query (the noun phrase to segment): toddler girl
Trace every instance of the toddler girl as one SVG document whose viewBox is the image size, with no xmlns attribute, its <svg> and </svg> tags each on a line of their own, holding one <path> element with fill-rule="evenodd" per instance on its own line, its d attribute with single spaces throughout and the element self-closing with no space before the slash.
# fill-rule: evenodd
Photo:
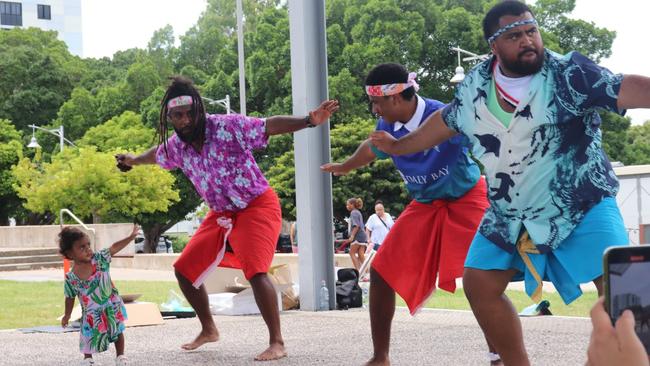
<svg viewBox="0 0 650 366">
<path fill-rule="evenodd" d="M 61 323 L 63 327 L 67 326 L 74 305 L 75 297 L 78 297 L 82 307 L 82 312 L 79 348 L 84 355 L 83 365 L 94 365 L 93 354 L 106 351 L 110 343 L 115 343 L 117 357 L 116 365 L 126 365 L 126 359 L 124 355 L 124 339 L 123 332 L 125 327 L 126 311 L 122 300 L 110 277 L 109 270 L 111 258 L 133 240 L 138 233 L 139 229 L 135 224 L 132 233 L 127 237 L 114 243 L 110 248 L 106 248 L 94 253 L 90 246 L 89 237 L 79 229 L 72 227 L 66 227 L 59 234 L 59 252 L 68 259 L 73 261 L 73 267 L 65 276 L 64 294 L 65 298 L 65 313 Z"/>
</svg>

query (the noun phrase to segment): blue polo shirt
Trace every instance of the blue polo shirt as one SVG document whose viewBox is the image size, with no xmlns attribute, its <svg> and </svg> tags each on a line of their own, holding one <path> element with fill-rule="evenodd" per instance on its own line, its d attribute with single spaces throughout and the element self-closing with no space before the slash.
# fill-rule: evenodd
<svg viewBox="0 0 650 366">
<path fill-rule="evenodd" d="M 480 176 L 480 170 L 476 163 L 469 157 L 468 140 L 464 135 L 458 135 L 431 149 L 409 155 L 393 156 L 382 152 L 375 147 L 371 145 L 372 150 L 379 159 L 391 158 L 405 183 L 410 195 L 419 202 L 428 203 L 434 200 L 443 199 L 457 199 L 475 186 Z M 417 100 L 416 110 L 410 121 L 404 122 L 389 123 L 380 118 L 377 123 L 376 131 L 385 131 L 397 139 L 401 138 L 419 127 L 432 113 L 446 105 L 441 102 L 416 96 Z"/>
</svg>

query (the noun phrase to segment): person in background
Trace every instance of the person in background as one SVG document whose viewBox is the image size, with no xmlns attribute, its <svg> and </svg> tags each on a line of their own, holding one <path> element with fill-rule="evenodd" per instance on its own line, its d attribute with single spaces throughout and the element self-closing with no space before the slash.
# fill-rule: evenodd
<svg viewBox="0 0 650 366">
<path fill-rule="evenodd" d="M 348 237 L 343 243 L 350 245 L 349 255 L 350 255 L 354 268 L 358 270 L 365 260 L 365 253 L 368 243 L 368 239 L 364 227 L 364 223 L 363 216 L 360 210 L 363 206 L 363 201 L 359 198 L 351 198 L 346 201 L 346 209 L 350 211 Z"/>
<path fill-rule="evenodd" d="M 370 216 L 365 225 L 367 237 L 369 238 L 369 245 L 376 251 L 378 250 L 393 224 L 395 224 L 390 214 L 386 212 L 382 201 L 378 200 L 375 204 L 375 213 Z"/>
</svg>

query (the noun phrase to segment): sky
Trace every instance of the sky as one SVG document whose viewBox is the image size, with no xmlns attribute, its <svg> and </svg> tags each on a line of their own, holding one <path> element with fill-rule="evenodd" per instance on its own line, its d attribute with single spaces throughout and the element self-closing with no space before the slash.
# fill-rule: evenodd
<svg viewBox="0 0 650 366">
<path fill-rule="evenodd" d="M 191 26 L 195 24 L 206 5 L 206 0 L 128 0 L 82 0 L 82 12 L 84 57 L 110 57 L 117 51 L 136 47 L 145 48 L 154 31 L 168 24 L 172 25 L 176 36 L 184 34 Z M 597 25 L 618 32 L 614 42 L 611 57 L 602 61 L 602 65 L 617 73 L 650 75 L 650 49 L 643 34 L 643 25 L 648 20 L 647 15 L 650 10 L 650 0 L 617 0 L 614 7 L 611 0 L 576 0 L 576 7 L 571 17 L 593 22 Z M 634 124 L 640 124 L 650 119 L 650 110 L 630 110 L 626 115 L 631 117 Z"/>
</svg>

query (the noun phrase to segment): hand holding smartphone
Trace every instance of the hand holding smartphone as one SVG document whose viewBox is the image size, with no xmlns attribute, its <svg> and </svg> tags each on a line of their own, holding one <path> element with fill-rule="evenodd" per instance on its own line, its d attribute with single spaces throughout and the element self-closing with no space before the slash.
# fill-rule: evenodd
<svg viewBox="0 0 650 366">
<path fill-rule="evenodd" d="M 650 245 L 642 245 L 638 246 L 612 247 L 604 253 L 604 279 L 605 307 L 614 325 L 625 309 L 629 310 L 634 314 L 635 324 L 635 332 L 645 348 L 647 354 L 650 354 Z"/>
</svg>

